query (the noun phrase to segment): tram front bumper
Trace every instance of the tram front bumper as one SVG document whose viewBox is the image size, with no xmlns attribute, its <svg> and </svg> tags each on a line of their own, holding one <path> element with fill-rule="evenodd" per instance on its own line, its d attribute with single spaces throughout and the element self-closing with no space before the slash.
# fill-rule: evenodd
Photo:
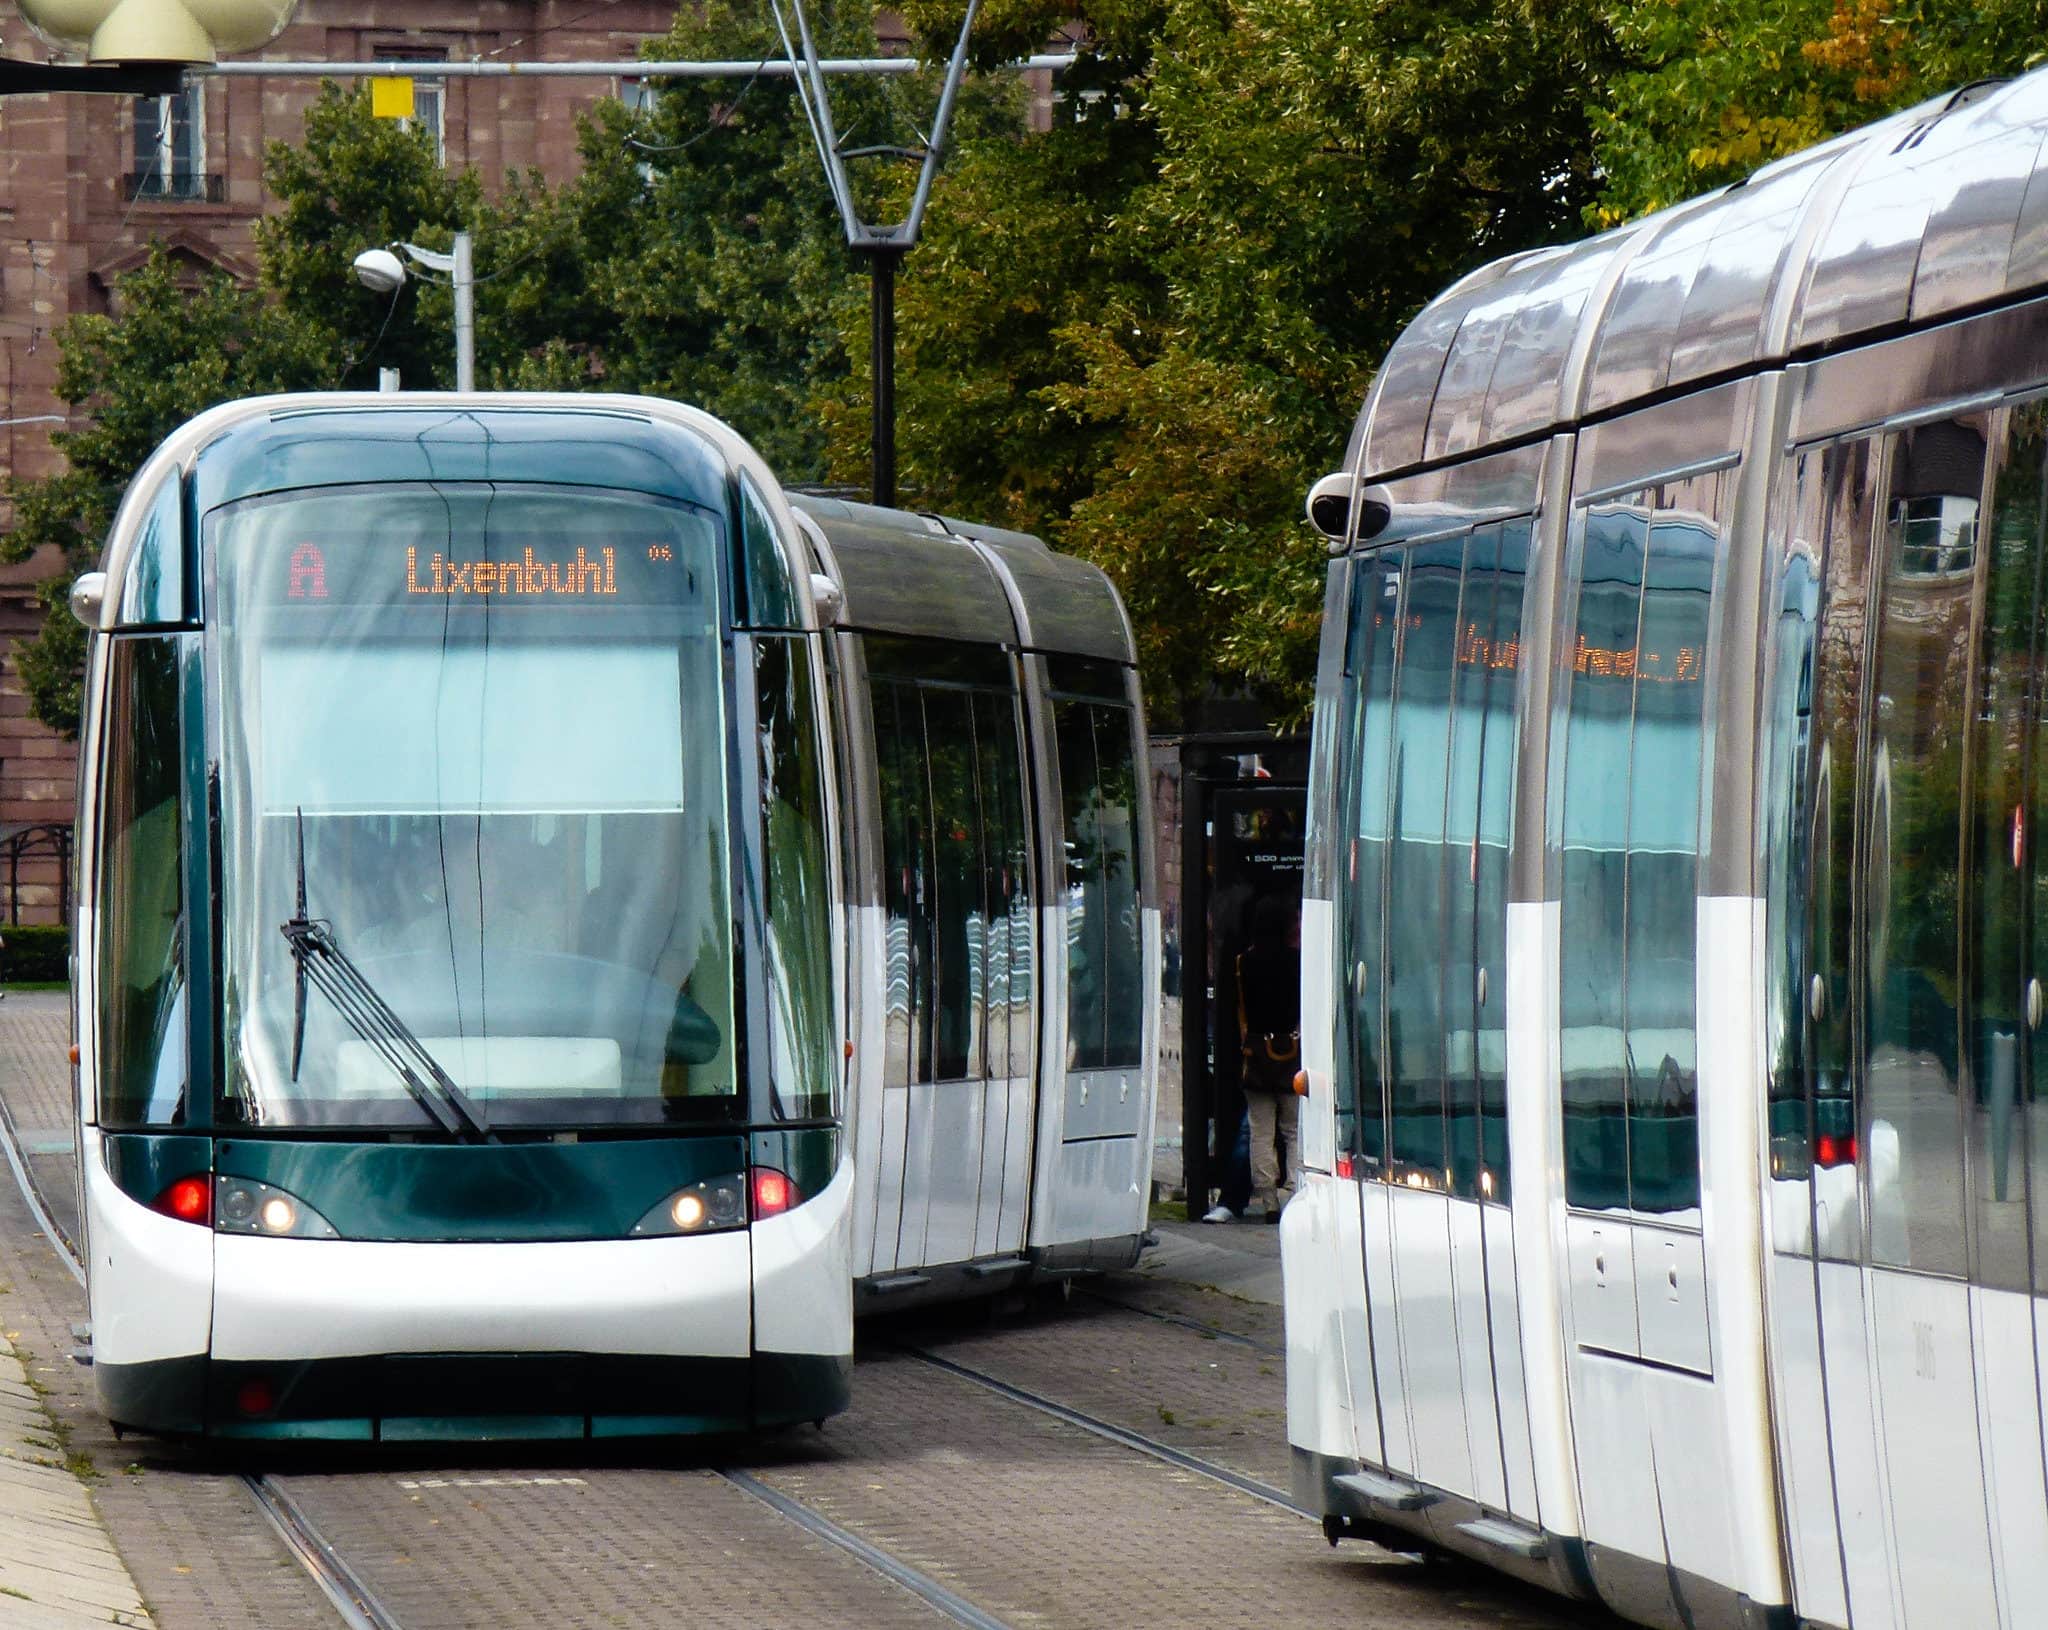
<svg viewBox="0 0 2048 1630">
<path fill-rule="evenodd" d="M 212 1348 L 203 1372 L 203 1431 L 229 1437 L 412 1440 L 542 1439 L 746 1430 L 757 1418 L 751 1330 L 751 1253 L 745 1231 L 691 1238 L 527 1243 L 389 1243 L 216 1236 Z"/>
</svg>

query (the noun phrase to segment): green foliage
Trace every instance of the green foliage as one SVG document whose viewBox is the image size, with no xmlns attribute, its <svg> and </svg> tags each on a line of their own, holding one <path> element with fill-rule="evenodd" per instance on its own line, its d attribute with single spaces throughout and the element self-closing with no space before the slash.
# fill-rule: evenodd
<svg viewBox="0 0 2048 1630">
<path fill-rule="evenodd" d="M 1597 159 L 1609 181 L 1587 213 L 1588 224 L 1605 227 L 1742 178 L 1764 163 L 1975 79 L 2015 74 L 2031 64 L 2048 34 L 2048 7 L 2035 0 L 1994 0 L 1983 6 L 1925 5 L 1909 11 L 1879 0 L 1641 0 L 1615 8 L 1616 34 L 1629 66 L 1593 111 Z"/>
<path fill-rule="evenodd" d="M 69 928 L 62 925 L 0 925 L 0 983 L 42 983 L 63 982 L 69 979 Z"/>
<path fill-rule="evenodd" d="M 1300 512 L 1304 488 L 1339 460 L 1350 421 L 1386 348 L 1426 300 L 1485 260 L 1620 221 L 1746 174 L 1759 163 L 1970 78 L 2018 69 L 2044 36 L 2048 0 L 1900 11 L 1877 0 L 1375 0 L 989 0 L 978 13 L 972 54 L 985 65 L 1069 39 L 1080 55 L 1058 79 L 1048 128 L 1032 129 L 1015 75 L 970 80 L 920 242 L 899 271 L 898 465 L 905 502 L 1035 531 L 1110 570 L 1132 607 L 1156 718 L 1167 723 L 1216 693 L 1252 691 L 1283 715 L 1306 704 L 1325 554 Z M 259 228 L 260 288 L 193 279 L 160 255 L 121 287 L 119 321 L 80 317 L 64 331 L 63 396 L 94 417 L 60 440 L 72 468 L 18 489 L 10 559 L 53 540 L 79 565 L 105 530 L 121 486 L 162 434 L 207 403 L 261 389 L 369 384 L 376 366 L 399 366 L 409 386 L 450 382 L 448 293 L 417 281 L 395 300 L 361 291 L 342 270 L 360 248 L 401 238 L 440 248 L 462 226 L 476 242 L 480 380 L 496 387 L 637 390 L 694 402 L 737 426 L 787 479 L 866 483 L 869 451 L 868 276 L 852 254 L 789 80 L 667 81 L 636 111 L 608 101 L 582 124 L 582 173 L 564 186 L 517 175 L 495 196 L 435 165 L 426 137 L 368 118 L 361 95 L 326 88 L 300 143 L 267 156 L 276 209 Z M 847 146 L 917 146 L 930 124 L 937 78 L 833 81 L 832 112 Z M 734 0 L 683 9 L 654 56 L 751 59 L 781 54 L 771 18 Z M 21 656 L 39 718 L 75 719 L 79 636 L 58 614 Z M 860 165 L 858 209 L 870 220 L 894 220 L 906 206 L 915 166 L 884 158 Z M 821 52 L 866 55 L 874 46 L 870 11 L 834 4 L 811 10 Z M 908 0 L 901 12 L 927 58 L 951 50 L 960 0 Z"/>
</svg>

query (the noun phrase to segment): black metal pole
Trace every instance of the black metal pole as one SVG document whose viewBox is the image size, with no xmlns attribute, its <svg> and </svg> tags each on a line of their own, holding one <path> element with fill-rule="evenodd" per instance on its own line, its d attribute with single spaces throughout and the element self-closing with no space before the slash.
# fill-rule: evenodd
<svg viewBox="0 0 2048 1630">
<path fill-rule="evenodd" d="M 1182 769 L 1181 894 L 1182 1146 L 1184 1183 L 1188 1220 L 1197 1220 L 1209 1209 L 1212 1082 L 1209 1059 L 1209 955 L 1208 790 L 1201 778 L 1207 763 L 1202 755 L 1183 748 Z"/>
<path fill-rule="evenodd" d="M 871 467 L 871 501 L 878 506 L 895 507 L 897 500 L 895 438 L 895 274 L 902 250 L 891 247 L 868 249 L 871 277 L 871 372 L 872 394 Z"/>
</svg>

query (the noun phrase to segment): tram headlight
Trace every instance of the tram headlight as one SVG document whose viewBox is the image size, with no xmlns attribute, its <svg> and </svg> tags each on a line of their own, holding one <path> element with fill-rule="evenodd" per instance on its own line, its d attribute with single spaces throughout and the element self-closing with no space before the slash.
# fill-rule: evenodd
<svg viewBox="0 0 2048 1630">
<path fill-rule="evenodd" d="M 301 1199 L 267 1183 L 223 1174 L 215 1179 L 213 1222 L 216 1231 L 276 1238 L 340 1238 L 339 1232 L 321 1215 Z"/>
<path fill-rule="evenodd" d="M 631 1231 L 631 1237 L 695 1235 L 744 1227 L 747 1221 L 746 1174 L 736 1173 L 702 1181 L 680 1189 L 649 1210 Z"/>
</svg>

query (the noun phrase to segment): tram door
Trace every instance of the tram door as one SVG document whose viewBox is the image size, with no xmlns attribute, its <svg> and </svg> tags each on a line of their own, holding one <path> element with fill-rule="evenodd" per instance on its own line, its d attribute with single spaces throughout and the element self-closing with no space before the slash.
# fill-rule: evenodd
<svg viewBox="0 0 2048 1630">
<path fill-rule="evenodd" d="M 1376 1424 L 1385 1467 L 1532 1522 L 1538 1517 L 1520 1352 L 1508 1186 L 1505 1097 L 1505 910 L 1514 785 L 1514 710 L 1528 522 L 1492 524 L 1380 554 L 1355 566 L 1344 685 L 1355 706 L 1347 730 L 1339 938 L 1345 989 L 1339 1003 L 1339 1068 L 1357 1105 L 1354 1131 L 1370 1342 L 1353 1360 L 1355 1396 L 1378 1398 L 1377 1422 L 1360 1422 L 1364 1450 Z"/>
<path fill-rule="evenodd" d="M 1558 1005 L 1562 1150 L 1572 1343 L 1566 1368 L 1584 1529 L 1603 1594 L 1633 1616 L 1676 1623 L 1690 1611 L 1673 1592 L 1681 1574 L 1725 1582 L 1734 1575 L 1707 1295 L 1698 1078 L 1701 810 L 1708 750 L 1706 660 L 1720 532 L 1735 480 L 1726 469 L 1578 502 L 1572 516 L 1567 591 L 1568 662 L 1564 707 L 1553 714 L 1551 754 L 1558 797 L 1550 816 L 1559 851 Z"/>
<path fill-rule="evenodd" d="M 1022 734 L 1014 658 L 998 649 L 870 637 L 865 642 L 878 773 L 886 968 L 883 1101 L 872 1274 L 1016 1253 L 1022 1249 L 1031 1172 L 1033 1068 L 1037 1030 L 1034 925 Z"/>
<path fill-rule="evenodd" d="M 1824 534 L 1801 734 L 1808 738 L 1801 827 L 1805 902 L 1800 982 L 1787 994 L 1797 1040 L 1773 1094 L 1773 1191 L 1791 1187 L 1809 1214 L 1776 1217 L 1780 1264 L 1799 1246 L 1811 1271 L 1811 1304 L 1780 1297 L 1781 1373 L 1817 1346 L 1842 1576 L 1829 1579 L 1823 1550 L 1800 1539 L 1815 1529 L 1817 1469 L 1795 1490 L 1795 1563 L 1807 1613 L 1854 1626 L 2027 1623 L 2038 1606 L 2047 1526 L 2038 1387 L 2030 1364 L 2008 1361 L 2033 1349 L 2028 1206 L 2032 1081 L 2039 910 L 2027 910 L 2038 789 L 2028 785 L 2030 689 L 2043 657 L 2038 604 L 2044 414 L 2036 407 L 1968 415 L 1805 453 L 1794 477 Z M 1781 618 L 1796 630 L 1798 562 L 1786 573 Z M 1999 1602 L 1998 1577 L 2033 1594 Z"/>
</svg>

